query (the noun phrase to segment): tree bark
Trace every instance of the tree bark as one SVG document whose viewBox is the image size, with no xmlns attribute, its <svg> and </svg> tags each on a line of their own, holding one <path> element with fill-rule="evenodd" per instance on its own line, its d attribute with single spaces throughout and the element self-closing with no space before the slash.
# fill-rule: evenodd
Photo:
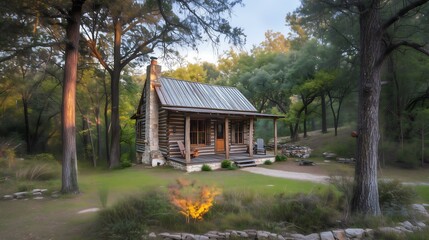
<svg viewBox="0 0 429 240">
<path fill-rule="evenodd" d="M 29 154 L 32 152 L 32 146 L 30 132 L 29 120 L 28 111 L 28 100 L 25 98 L 27 97 L 22 96 L 23 107 L 24 115 L 25 130 L 26 148 L 26 153 Z"/>
<path fill-rule="evenodd" d="M 120 52 L 122 32 L 121 23 L 119 19 L 115 19 L 114 24 L 115 33 L 114 38 L 114 66 L 113 71 L 111 74 L 111 132 L 110 159 L 110 163 L 109 167 L 112 168 L 119 166 L 120 158 L 120 131 L 119 108 L 119 87 L 121 68 L 121 56 Z"/>
<path fill-rule="evenodd" d="M 327 133 L 327 122 L 326 105 L 325 92 L 322 92 L 320 98 L 321 96 L 321 106 L 322 128 L 322 133 Z"/>
<path fill-rule="evenodd" d="M 358 136 L 357 159 L 355 171 L 355 184 L 352 205 L 352 212 L 376 216 L 381 214 L 379 203 L 378 185 L 377 178 L 377 166 L 379 135 L 378 115 L 379 111 L 379 103 L 381 86 L 380 75 L 381 71 L 382 43 L 382 33 L 379 8 L 379 2 L 372 2 L 372 6 L 361 9 L 359 18 L 360 26 L 360 59 L 361 67 L 359 87 L 358 128 Z"/>
<path fill-rule="evenodd" d="M 63 150 L 62 165 L 62 184 L 61 193 L 79 193 L 77 166 L 76 141 L 76 125 L 75 121 L 76 95 L 77 66 L 78 62 L 78 54 L 80 31 L 80 25 L 82 10 L 82 6 L 85 0 L 72 0 L 72 7 L 69 13 L 69 17 L 67 20 L 66 35 L 67 43 L 66 41 L 64 76 L 62 106 L 62 146 Z"/>
</svg>

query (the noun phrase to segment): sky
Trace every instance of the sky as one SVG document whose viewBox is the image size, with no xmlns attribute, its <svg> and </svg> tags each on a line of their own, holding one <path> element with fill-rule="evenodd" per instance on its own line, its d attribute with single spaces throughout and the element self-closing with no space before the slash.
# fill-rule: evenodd
<svg viewBox="0 0 429 240">
<path fill-rule="evenodd" d="M 231 26 L 243 28 L 246 36 L 246 43 L 243 47 L 243 50 L 249 51 L 254 45 L 259 45 L 265 38 L 264 34 L 268 30 L 272 30 L 275 32 L 280 32 L 286 36 L 290 30 L 285 25 L 285 17 L 287 13 L 292 12 L 300 5 L 300 0 L 243 0 L 245 7 L 237 6 L 234 9 L 230 20 Z M 210 44 L 204 45 L 200 45 L 198 52 L 193 50 L 184 50 L 181 54 L 186 57 L 187 61 L 192 63 L 206 61 L 216 63 L 218 58 L 218 53 L 221 54 L 225 51 L 229 50 L 232 47 L 226 42 L 221 42 L 218 50 L 213 49 Z"/>
</svg>

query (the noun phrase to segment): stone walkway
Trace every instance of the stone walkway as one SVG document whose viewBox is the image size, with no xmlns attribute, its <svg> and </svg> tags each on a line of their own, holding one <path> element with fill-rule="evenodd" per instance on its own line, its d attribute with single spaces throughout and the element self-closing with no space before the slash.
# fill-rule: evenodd
<svg viewBox="0 0 429 240">
<path fill-rule="evenodd" d="M 327 181 L 329 177 L 328 176 L 324 176 L 306 173 L 293 172 L 280 170 L 276 170 L 259 167 L 250 167 L 246 168 L 241 168 L 240 170 L 252 173 L 258 174 L 275 177 L 290 179 L 299 180 L 310 181 L 318 183 L 327 183 Z"/>
</svg>

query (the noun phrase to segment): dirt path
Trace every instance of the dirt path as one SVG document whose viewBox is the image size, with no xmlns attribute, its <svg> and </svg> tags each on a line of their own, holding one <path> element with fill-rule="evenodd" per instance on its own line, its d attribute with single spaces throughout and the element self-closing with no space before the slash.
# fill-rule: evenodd
<svg viewBox="0 0 429 240">
<path fill-rule="evenodd" d="M 240 170 L 244 171 L 268 176 L 284 178 L 290 179 L 301 180 L 310 181 L 318 183 L 327 183 L 328 176 L 318 175 L 309 173 L 295 172 L 280 170 L 269 169 L 260 167 L 251 167 L 247 168 L 243 168 Z"/>
</svg>

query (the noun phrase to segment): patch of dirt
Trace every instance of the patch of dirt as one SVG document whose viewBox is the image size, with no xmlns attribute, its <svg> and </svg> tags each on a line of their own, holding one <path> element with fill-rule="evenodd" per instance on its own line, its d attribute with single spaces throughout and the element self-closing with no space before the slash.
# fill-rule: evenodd
<svg viewBox="0 0 429 240">
<path fill-rule="evenodd" d="M 288 159 L 288 161 L 284 162 L 276 162 L 275 164 L 271 165 L 260 165 L 270 169 L 271 169 L 287 171 L 293 172 L 304 173 L 314 174 L 315 175 L 327 176 L 331 173 L 322 165 L 331 164 L 333 163 L 323 163 L 316 162 L 315 165 L 300 166 L 298 161 L 296 163 L 294 159 Z"/>
</svg>

